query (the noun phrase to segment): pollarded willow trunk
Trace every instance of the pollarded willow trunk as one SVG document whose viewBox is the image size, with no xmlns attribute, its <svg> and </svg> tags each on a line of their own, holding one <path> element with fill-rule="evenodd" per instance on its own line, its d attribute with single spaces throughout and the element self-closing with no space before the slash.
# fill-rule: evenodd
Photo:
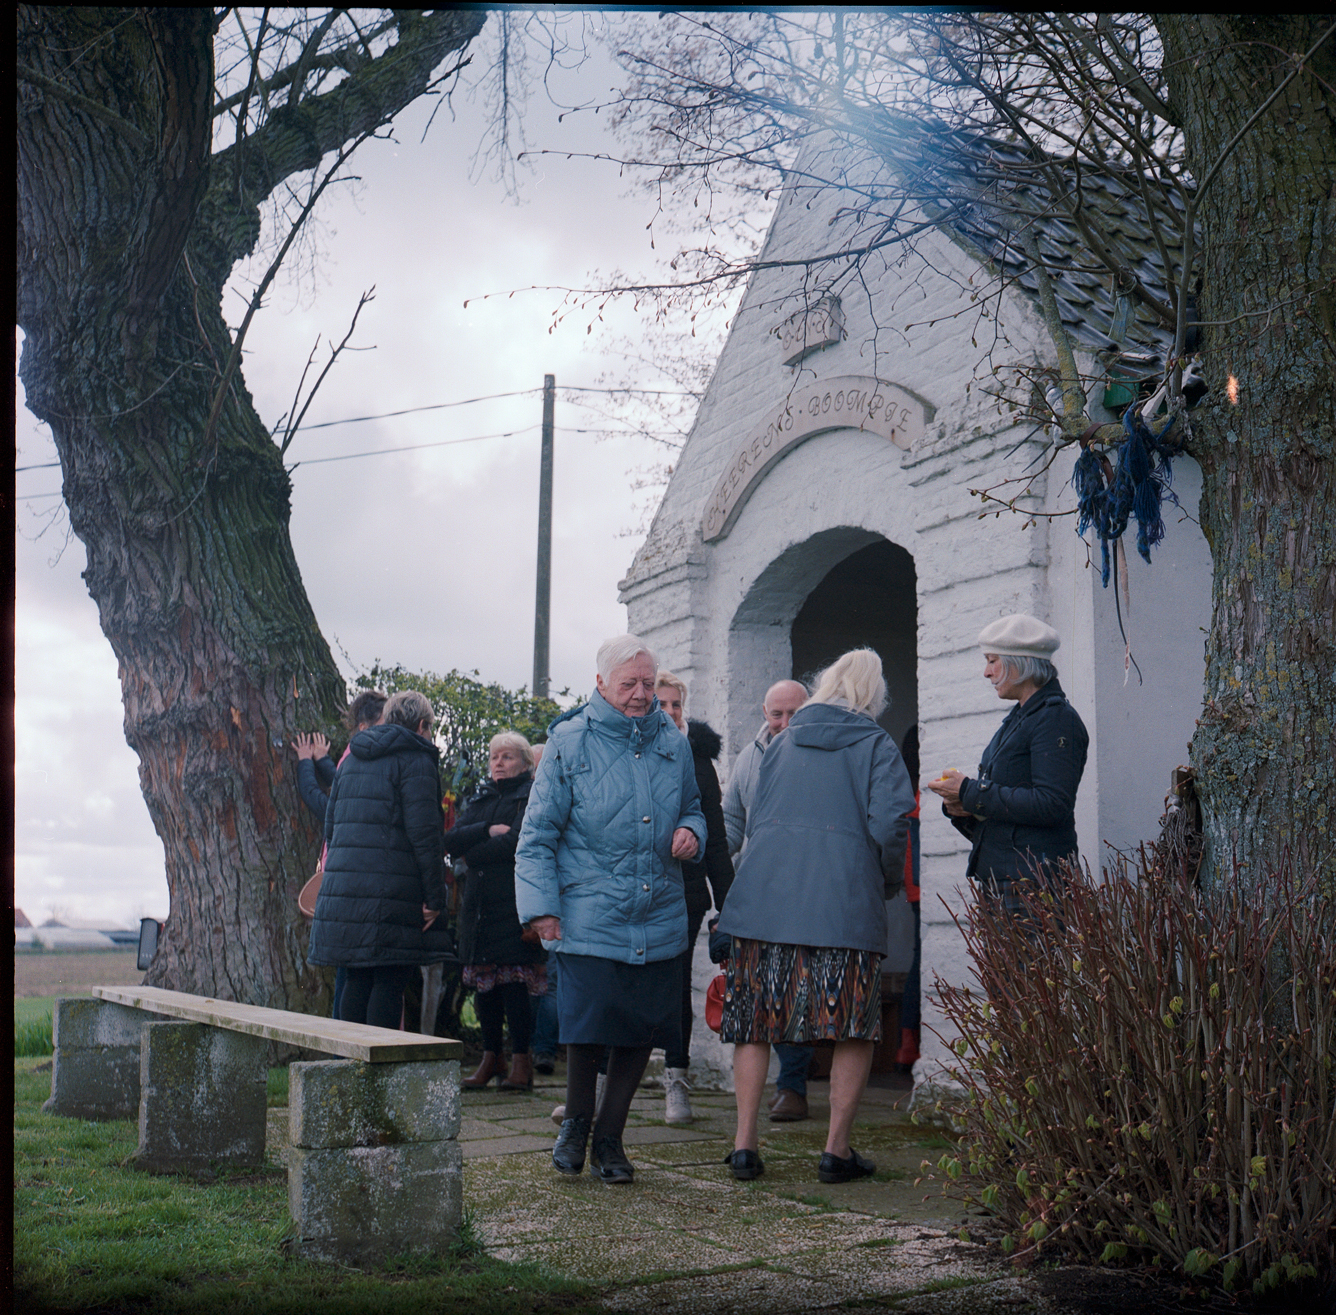
<svg viewBox="0 0 1336 1315">
<path fill-rule="evenodd" d="M 1194 414 L 1194 446 L 1204 475 L 1203 522 L 1214 564 L 1213 622 L 1207 644 L 1206 704 L 1192 747 L 1204 810 L 1209 862 L 1216 874 L 1238 861 L 1245 873 L 1259 875 L 1289 854 L 1302 870 L 1336 878 L 1336 381 L 1336 96 L 1336 36 L 1315 57 L 1312 72 L 1299 74 L 1229 153 L 1201 200 L 1204 282 L 1200 302 L 1206 355 L 1214 403 Z M 1306 53 L 1330 24 L 1330 16 L 1261 18 L 1183 14 L 1159 17 L 1175 108 L 1184 127 L 1191 169 L 1200 182 L 1292 67 L 1282 52 Z"/>
<path fill-rule="evenodd" d="M 259 235 L 258 205 L 283 179 L 387 118 L 418 95 L 443 57 L 475 36 L 483 16 L 402 12 L 397 45 L 297 111 L 274 114 L 240 146 L 210 156 L 214 88 L 211 10 L 19 9 L 19 321 L 26 335 L 21 371 L 31 410 L 53 428 L 72 527 L 88 550 L 85 579 L 120 667 L 127 739 L 139 756 L 142 789 L 164 849 L 172 909 L 150 977 L 153 984 L 274 1007 L 327 1009 L 327 982 L 305 964 L 306 932 L 295 899 L 318 859 L 318 831 L 299 799 L 288 741 L 295 730 L 330 725 L 343 702 L 343 684 L 307 600 L 289 539 L 290 481 L 237 373 L 213 429 L 208 422 L 233 342 L 221 314 L 223 283 Z"/>
<path fill-rule="evenodd" d="M 54 33 L 51 10 L 20 25 L 20 63 L 113 109 L 131 129 L 110 132 L 76 103 L 41 90 L 20 105 L 21 319 L 27 334 L 21 370 L 31 410 L 50 424 L 60 458 L 71 525 L 87 549 L 86 582 L 120 666 L 127 740 L 139 755 L 142 790 L 164 849 L 171 903 L 165 936 L 149 978 L 154 984 L 279 1007 L 320 1007 L 323 977 L 304 967 L 304 935 L 294 899 L 317 858 L 315 827 L 295 794 L 288 739 L 293 726 L 326 724 L 341 702 L 341 680 L 309 607 L 288 539 L 289 482 L 277 452 L 238 380 L 212 441 L 206 441 L 206 423 L 230 341 L 219 315 L 221 289 L 216 260 L 190 266 L 201 286 L 193 287 L 182 252 L 208 181 L 213 83 L 211 14 L 207 9 L 115 24 L 93 11 L 69 11 Z M 76 297 L 68 298 L 70 270 L 82 270 Z"/>
</svg>

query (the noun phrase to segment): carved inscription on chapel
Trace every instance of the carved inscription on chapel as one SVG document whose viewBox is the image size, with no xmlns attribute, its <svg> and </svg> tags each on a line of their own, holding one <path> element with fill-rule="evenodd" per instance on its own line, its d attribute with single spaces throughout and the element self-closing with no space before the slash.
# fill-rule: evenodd
<svg viewBox="0 0 1336 1315">
<path fill-rule="evenodd" d="M 933 409 L 903 388 L 873 377 L 841 376 L 796 389 L 739 448 L 720 477 L 705 508 L 701 532 L 706 542 L 726 536 L 747 500 L 766 473 L 795 446 L 819 434 L 846 428 L 872 433 L 907 450 L 922 438 Z"/>
<path fill-rule="evenodd" d="M 843 339 L 844 322 L 841 304 L 838 296 L 829 293 L 790 317 L 775 331 L 780 341 L 783 364 L 790 366 L 795 365 L 810 355 L 826 347 L 839 343 Z"/>
</svg>

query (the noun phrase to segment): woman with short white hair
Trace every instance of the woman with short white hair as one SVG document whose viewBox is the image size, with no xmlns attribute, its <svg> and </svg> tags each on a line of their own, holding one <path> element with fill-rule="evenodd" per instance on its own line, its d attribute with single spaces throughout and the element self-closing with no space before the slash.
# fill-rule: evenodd
<svg viewBox="0 0 1336 1315">
<path fill-rule="evenodd" d="M 1087 755 L 1089 734 L 1061 688 L 1052 658 L 1060 643 L 1059 633 L 1040 619 L 1024 614 L 1011 614 L 984 626 L 978 641 L 984 656 L 984 677 L 993 685 L 1000 700 L 1016 702 L 984 752 L 976 778 L 952 769 L 927 786 L 943 799 L 943 811 L 972 844 L 966 875 L 1013 914 L 1023 912 L 1015 885 L 1031 879 L 1051 888 L 1061 883 L 1062 864 L 1079 860 L 1075 820 L 1075 803 Z"/>
<path fill-rule="evenodd" d="M 568 1071 L 564 1121 L 553 1154 L 554 1167 L 564 1174 L 581 1174 L 592 1132 L 592 1172 L 607 1184 L 632 1182 L 633 1168 L 621 1144 L 625 1121 L 652 1047 L 675 1045 L 680 1029 L 680 959 L 686 947 L 687 913 L 680 862 L 695 857 L 707 840 L 690 747 L 655 699 L 657 660 L 642 639 L 629 634 L 606 641 L 598 651 L 596 687 L 588 702 L 563 713 L 550 727 L 548 743 L 532 789 L 516 860 L 517 912 L 559 956 L 559 1040 L 566 1045 Z M 599 1063 L 607 1046 L 611 1048 L 602 1100 L 594 1109 Z"/>
<path fill-rule="evenodd" d="M 746 841 L 717 929 L 732 936 L 720 1040 L 733 1043 L 737 1115 L 736 1147 L 726 1160 L 737 1180 L 755 1179 L 765 1170 L 758 1153 L 757 1121 L 772 1043 L 805 1044 L 833 1040 L 828 1139 L 817 1168 L 820 1182 L 842 1183 L 873 1174 L 876 1166 L 853 1150 L 849 1138 L 881 1028 L 881 962 L 888 935 L 885 902 L 902 884 L 913 789 L 897 746 L 875 720 L 888 703 L 880 658 L 873 650 L 847 652 L 820 675 L 815 692 L 764 752 L 747 820 Z"/>
</svg>

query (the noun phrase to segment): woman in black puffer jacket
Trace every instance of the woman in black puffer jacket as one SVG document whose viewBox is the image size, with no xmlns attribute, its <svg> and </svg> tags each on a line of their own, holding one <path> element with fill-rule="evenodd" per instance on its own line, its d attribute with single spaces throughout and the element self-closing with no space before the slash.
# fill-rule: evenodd
<svg viewBox="0 0 1336 1315">
<path fill-rule="evenodd" d="M 386 704 L 383 723 L 356 734 L 331 789 L 325 820 L 327 855 L 311 931 L 308 959 L 312 964 L 342 966 L 348 970 L 338 1016 L 343 1020 L 397 1029 L 401 1021 L 404 988 L 414 969 L 450 957 L 449 935 L 434 925 L 445 904 L 443 826 L 437 750 L 430 737 L 435 718 L 430 703 L 422 694 L 412 690 L 398 693 Z"/>
<path fill-rule="evenodd" d="M 533 1020 L 529 998 L 547 992 L 546 955 L 536 938 L 526 939 L 517 915 L 514 876 L 516 848 L 533 777 L 534 753 L 526 738 L 515 732 L 504 732 L 492 738 L 489 747 L 490 780 L 468 801 L 455 826 L 445 835 L 448 854 L 465 859 L 469 869 L 463 880 L 458 926 L 464 983 L 475 990 L 474 1004 L 484 1038 L 484 1054 L 479 1068 L 461 1084 L 467 1088 L 480 1088 L 498 1076 L 501 1090 L 519 1091 L 532 1089 L 533 1065 L 530 1047 Z M 503 1019 L 509 1025 L 513 1059 L 508 1073 L 502 1076 Z"/>
<path fill-rule="evenodd" d="M 721 909 L 734 877 L 722 807 L 722 794 L 715 765 L 722 748 L 722 738 L 705 722 L 685 718 L 687 684 L 670 671 L 662 670 L 657 674 L 656 695 L 662 708 L 687 735 L 707 828 L 707 841 L 699 861 L 681 862 L 688 917 L 688 947 L 683 957 L 682 980 L 682 1029 L 678 1048 L 665 1051 L 665 1121 L 671 1125 L 693 1122 L 687 1077 L 693 1021 L 692 1002 L 692 962 L 701 924 L 711 907 Z"/>
</svg>

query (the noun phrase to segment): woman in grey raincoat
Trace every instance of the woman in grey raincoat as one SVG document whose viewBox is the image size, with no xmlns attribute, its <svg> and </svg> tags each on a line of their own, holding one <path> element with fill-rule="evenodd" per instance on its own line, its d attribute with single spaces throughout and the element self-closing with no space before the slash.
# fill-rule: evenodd
<svg viewBox="0 0 1336 1315">
<path fill-rule="evenodd" d="M 903 882 L 909 813 L 915 808 L 913 788 L 894 739 L 875 722 L 888 703 L 880 658 L 869 648 L 846 653 L 821 675 L 812 698 L 794 713 L 787 729 L 774 737 L 761 762 L 741 858 L 718 927 L 732 938 L 720 1039 L 735 1044 L 734 1069 L 738 1118 L 735 1148 L 727 1160 L 736 1179 L 754 1179 L 765 1170 L 757 1152 L 757 1120 L 772 1043 L 835 1042 L 830 1083 L 831 1126 L 817 1172 L 821 1182 L 840 1183 L 871 1175 L 876 1167 L 850 1147 L 849 1137 L 881 1028 L 881 960 L 888 940 L 885 902 Z"/>
</svg>

